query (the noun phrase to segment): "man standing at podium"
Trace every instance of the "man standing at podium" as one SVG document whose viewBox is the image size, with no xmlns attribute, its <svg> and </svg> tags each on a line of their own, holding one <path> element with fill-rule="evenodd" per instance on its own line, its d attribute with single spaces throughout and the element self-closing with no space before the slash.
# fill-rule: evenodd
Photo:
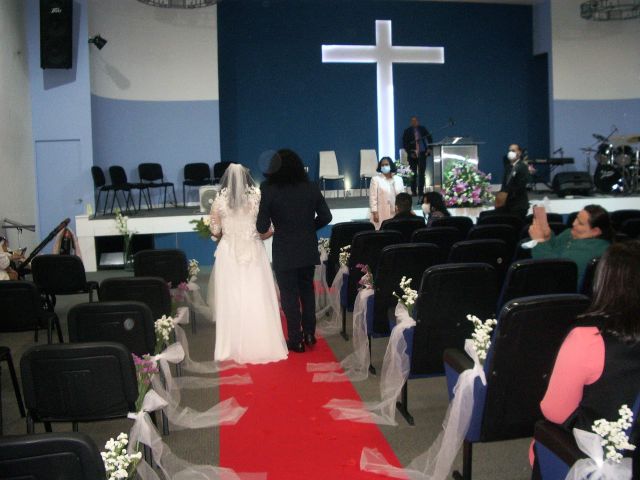
<svg viewBox="0 0 640 480">
<path fill-rule="evenodd" d="M 412 196 L 419 195 L 421 199 L 424 191 L 426 164 L 427 156 L 431 154 L 431 150 L 429 146 L 433 141 L 432 137 L 427 129 L 419 124 L 419 120 L 417 116 L 412 116 L 410 121 L 412 125 L 404 131 L 402 141 L 403 147 L 407 153 L 410 167 L 414 174 L 411 184 Z"/>
</svg>

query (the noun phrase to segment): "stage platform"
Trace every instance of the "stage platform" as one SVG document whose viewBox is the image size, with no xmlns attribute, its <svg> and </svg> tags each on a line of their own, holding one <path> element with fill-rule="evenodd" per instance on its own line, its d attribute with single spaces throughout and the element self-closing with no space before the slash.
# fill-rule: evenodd
<svg viewBox="0 0 640 480">
<path fill-rule="evenodd" d="M 189 258 L 197 258 L 205 265 L 210 264 L 212 258 L 211 251 L 215 249 L 211 242 L 197 236 L 190 221 L 200 219 L 203 215 L 196 206 L 157 208 L 127 214 L 129 218 L 128 227 L 137 234 L 153 234 L 157 248 L 183 248 Z M 530 193 L 531 204 L 541 203 L 546 195 L 549 200 L 550 212 L 566 214 L 579 210 L 586 205 L 592 203 L 599 204 L 609 211 L 625 209 L 640 209 L 640 196 L 615 196 L 598 194 L 560 198 L 551 192 Z M 78 238 L 86 271 L 92 272 L 98 270 L 98 261 L 96 253 L 96 238 L 109 236 L 116 237 L 120 235 L 116 227 L 113 215 L 98 215 L 94 217 L 80 215 L 75 218 Z M 368 219 L 368 197 L 348 196 L 344 198 L 327 198 L 333 217 L 332 224 L 351 221 Z M 475 220 L 482 210 L 490 210 L 491 206 L 479 208 L 450 208 L 452 215 L 468 216 Z M 320 231 L 319 236 L 330 236 L 330 226 Z M 414 205 L 415 213 L 422 216 L 420 205 Z"/>
</svg>

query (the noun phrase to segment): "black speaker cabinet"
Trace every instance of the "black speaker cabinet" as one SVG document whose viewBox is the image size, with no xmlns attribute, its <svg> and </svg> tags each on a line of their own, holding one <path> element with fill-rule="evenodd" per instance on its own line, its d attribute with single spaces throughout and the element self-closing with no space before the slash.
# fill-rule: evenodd
<svg viewBox="0 0 640 480">
<path fill-rule="evenodd" d="M 587 171 L 577 171 L 575 172 L 562 172 L 555 175 L 552 184 L 554 192 L 561 197 L 568 195 L 591 195 L 593 188 L 592 178 Z"/>
<path fill-rule="evenodd" d="M 72 58 L 73 0 L 40 0 L 40 36 L 41 58 L 41 68 L 46 69 L 70 69 L 72 66 Z"/>
</svg>

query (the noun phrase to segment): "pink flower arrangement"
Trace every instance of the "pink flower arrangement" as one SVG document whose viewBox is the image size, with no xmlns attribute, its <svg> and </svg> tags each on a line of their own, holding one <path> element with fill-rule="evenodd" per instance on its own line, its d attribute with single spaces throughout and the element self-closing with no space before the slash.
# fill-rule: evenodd
<svg viewBox="0 0 640 480">
<path fill-rule="evenodd" d="M 373 275 L 370 271 L 369 266 L 364 264 L 357 264 L 356 267 L 360 269 L 363 275 L 359 281 L 359 285 L 364 288 L 369 289 L 373 289 L 374 287 Z"/>
</svg>

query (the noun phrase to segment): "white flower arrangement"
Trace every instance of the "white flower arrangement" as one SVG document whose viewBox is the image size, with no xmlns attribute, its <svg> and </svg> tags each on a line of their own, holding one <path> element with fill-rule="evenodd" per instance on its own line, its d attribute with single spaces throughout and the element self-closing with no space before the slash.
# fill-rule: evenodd
<svg viewBox="0 0 640 480">
<path fill-rule="evenodd" d="M 488 319 L 484 322 L 474 315 L 467 315 L 467 319 L 473 323 L 475 327 L 471 339 L 479 359 L 482 363 L 486 359 L 487 353 L 491 344 L 491 333 L 498 322 L 494 319 Z"/>
<path fill-rule="evenodd" d="M 191 259 L 189 262 L 188 272 L 189 276 L 189 279 L 191 282 L 195 282 L 200 271 L 199 264 L 199 262 L 195 259 Z"/>
<path fill-rule="evenodd" d="M 330 248 L 329 246 L 330 242 L 330 238 L 323 238 L 325 237 L 318 239 L 318 247 L 321 254 L 323 249 L 325 251 L 327 256 L 328 256 L 330 252 Z"/>
<path fill-rule="evenodd" d="M 156 354 L 160 353 L 160 349 L 161 349 L 163 345 L 168 345 L 172 333 L 174 329 L 173 317 L 164 315 L 161 318 L 156 320 L 154 326 L 155 331 L 156 335 Z"/>
<path fill-rule="evenodd" d="M 345 246 L 340 248 L 339 261 L 340 266 L 347 266 L 350 256 L 350 251 L 351 245 L 347 245 Z"/>
<path fill-rule="evenodd" d="M 107 441 L 105 445 L 105 451 L 101 452 L 101 456 L 105 467 L 106 477 L 107 480 L 117 480 L 134 478 L 136 467 L 142 457 L 142 453 L 138 452 L 130 454 L 127 453 L 128 435 L 122 432 L 115 440 L 112 438 Z"/>
<path fill-rule="evenodd" d="M 625 403 L 619 410 L 620 418 L 614 422 L 610 422 L 605 419 L 597 419 L 592 426 L 592 430 L 602 438 L 601 444 L 604 448 L 606 452 L 606 459 L 615 463 L 620 463 L 623 457 L 621 451 L 626 450 L 631 451 L 635 450 L 635 446 L 629 443 L 629 439 L 625 432 L 633 423 L 633 413 Z"/>
<path fill-rule="evenodd" d="M 403 304 L 404 304 L 408 311 L 410 316 L 412 316 L 415 303 L 418 296 L 418 292 L 411 288 L 412 279 L 405 276 L 403 276 L 399 284 L 401 291 L 402 289 L 403 295 L 399 297 L 394 291 L 393 295 Z"/>
<path fill-rule="evenodd" d="M 128 216 L 123 216 L 121 210 L 117 207 L 115 217 L 116 227 L 122 236 L 129 237 L 134 233 L 129 231 L 128 226 Z"/>
</svg>

